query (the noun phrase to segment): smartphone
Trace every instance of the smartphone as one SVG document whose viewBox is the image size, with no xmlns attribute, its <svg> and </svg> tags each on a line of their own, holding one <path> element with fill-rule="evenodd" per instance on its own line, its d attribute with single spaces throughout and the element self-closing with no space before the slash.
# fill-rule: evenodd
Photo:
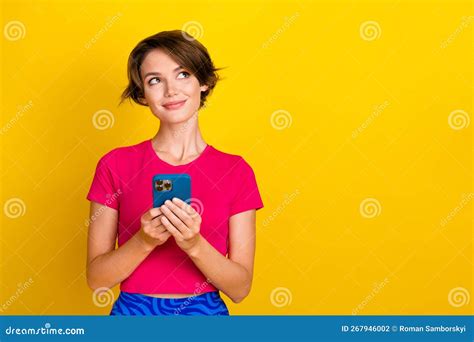
<svg viewBox="0 0 474 342">
<path fill-rule="evenodd" d="M 158 207 L 164 204 L 167 199 L 172 200 L 172 198 L 176 197 L 184 201 L 188 201 L 191 197 L 191 177 L 187 174 L 157 174 L 153 176 L 153 207 Z"/>
</svg>

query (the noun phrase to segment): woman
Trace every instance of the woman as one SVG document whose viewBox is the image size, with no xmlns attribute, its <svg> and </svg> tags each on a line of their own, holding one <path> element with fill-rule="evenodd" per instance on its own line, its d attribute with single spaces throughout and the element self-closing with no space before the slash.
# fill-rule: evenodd
<svg viewBox="0 0 474 342">
<path fill-rule="evenodd" d="M 161 123 L 155 136 L 135 145 L 115 148 L 100 158 L 87 198 L 91 201 L 88 240 L 87 276 L 88 285 L 95 291 L 111 288 L 120 283 L 120 295 L 113 305 L 111 315 L 229 315 L 228 310 L 219 293 L 223 292 L 235 303 L 242 301 L 250 292 L 252 282 L 255 250 L 255 211 L 263 207 L 253 170 L 242 157 L 222 152 L 205 142 L 198 126 L 198 110 L 204 106 L 207 97 L 215 86 L 219 78 L 206 48 L 184 32 L 176 30 L 161 32 L 143 40 L 131 52 L 128 63 L 129 84 L 122 95 L 122 100 L 129 99 L 141 105 L 148 106 Z M 183 174 L 190 174 L 192 198 L 184 200 L 175 198 L 159 207 L 153 208 L 152 179 L 155 174 Z M 118 248 L 114 247 L 118 237 Z"/>
</svg>

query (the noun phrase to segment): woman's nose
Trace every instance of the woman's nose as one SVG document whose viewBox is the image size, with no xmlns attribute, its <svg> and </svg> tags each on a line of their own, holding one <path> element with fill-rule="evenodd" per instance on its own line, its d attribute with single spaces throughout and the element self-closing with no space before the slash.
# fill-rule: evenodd
<svg viewBox="0 0 474 342">
<path fill-rule="evenodd" d="M 165 96 L 170 97 L 176 94 L 177 93 L 177 89 L 175 85 L 172 81 L 168 81 L 166 84 L 165 92 Z"/>
</svg>

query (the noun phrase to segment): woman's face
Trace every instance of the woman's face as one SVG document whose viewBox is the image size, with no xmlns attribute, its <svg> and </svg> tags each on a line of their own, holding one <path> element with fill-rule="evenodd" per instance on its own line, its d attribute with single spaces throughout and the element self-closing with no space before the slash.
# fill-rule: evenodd
<svg viewBox="0 0 474 342">
<path fill-rule="evenodd" d="M 201 86 L 197 78 L 187 70 L 182 68 L 162 49 L 154 49 L 148 53 L 141 65 L 141 77 L 144 83 L 144 103 L 148 105 L 155 116 L 156 116 L 162 121 L 172 123 L 178 123 L 189 120 L 199 108 L 201 92 L 209 88 L 205 85 Z M 179 102 L 176 104 L 172 103 Z"/>
</svg>

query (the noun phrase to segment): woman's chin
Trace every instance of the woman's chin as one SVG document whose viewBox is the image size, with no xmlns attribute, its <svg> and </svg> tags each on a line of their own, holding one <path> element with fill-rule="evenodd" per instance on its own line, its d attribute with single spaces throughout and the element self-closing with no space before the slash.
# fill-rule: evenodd
<svg viewBox="0 0 474 342">
<path fill-rule="evenodd" d="M 175 113 L 165 112 L 167 113 L 162 113 L 157 117 L 159 118 L 161 122 L 167 122 L 165 123 L 175 124 L 187 122 L 188 120 L 192 118 L 193 115 L 185 112 L 180 112 L 176 111 Z"/>
</svg>

